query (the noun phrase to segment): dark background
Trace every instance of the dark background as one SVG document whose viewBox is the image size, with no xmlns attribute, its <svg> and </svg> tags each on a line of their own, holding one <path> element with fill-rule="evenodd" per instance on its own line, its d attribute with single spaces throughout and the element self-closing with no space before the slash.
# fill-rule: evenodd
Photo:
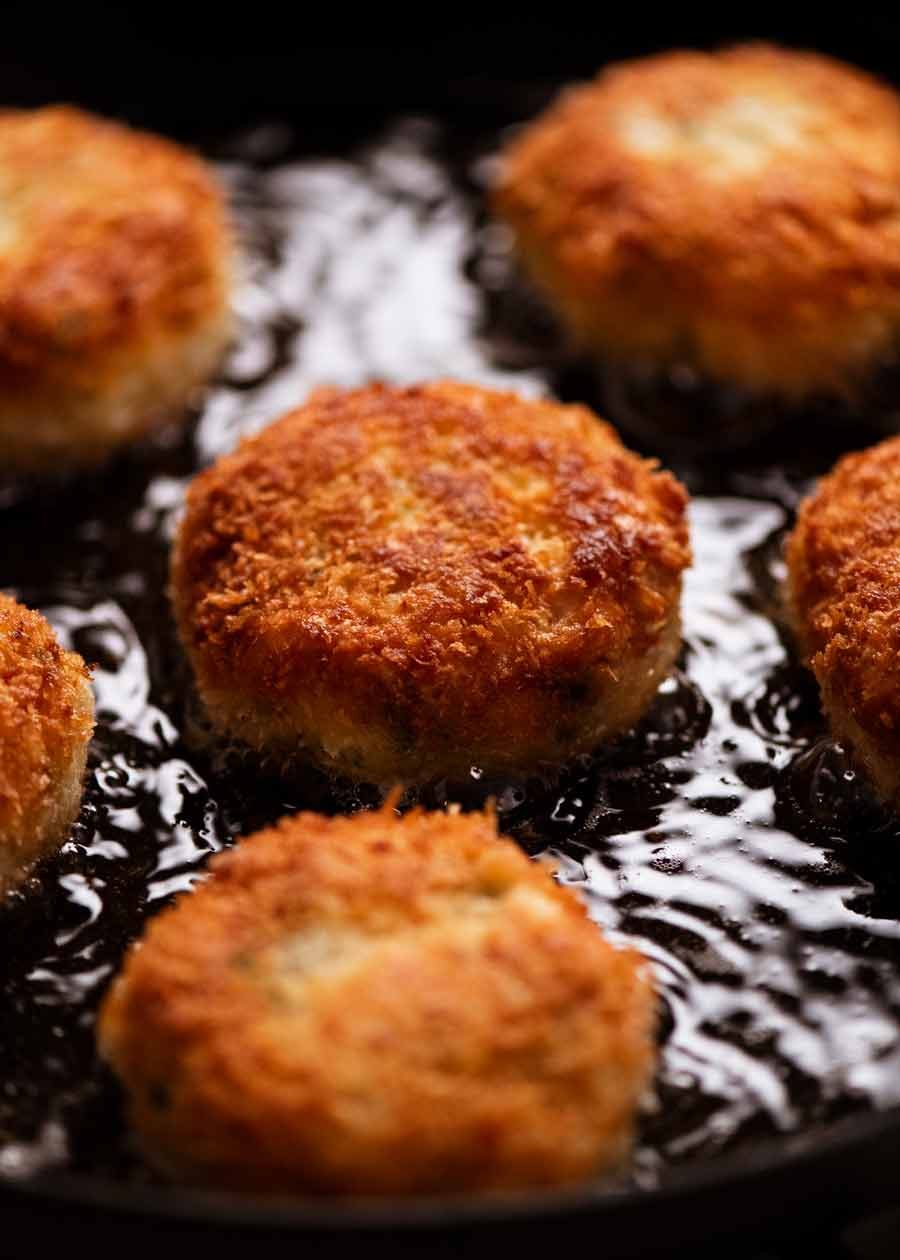
<svg viewBox="0 0 900 1260">
<path fill-rule="evenodd" d="M 561 80 L 590 76 L 603 62 L 677 46 L 702 47 L 759 38 L 826 51 L 900 82 L 900 19 L 877 14 L 840 20 L 820 10 L 814 17 L 764 19 L 764 10 L 728 6 L 717 23 L 682 6 L 635 6 L 634 16 L 617 12 L 619 6 L 596 6 L 597 20 L 588 22 L 577 5 L 548 5 L 544 17 L 513 10 L 494 16 L 485 5 L 474 17 L 460 7 L 361 6 L 277 5 L 246 0 L 236 7 L 196 5 L 186 0 L 181 6 L 12 4 L 0 8 L 0 103 L 28 106 L 66 100 L 196 140 L 279 115 L 302 115 L 312 147 L 336 134 L 363 133 L 387 115 L 402 111 L 453 112 L 460 125 L 482 127 L 527 116 Z"/>
</svg>

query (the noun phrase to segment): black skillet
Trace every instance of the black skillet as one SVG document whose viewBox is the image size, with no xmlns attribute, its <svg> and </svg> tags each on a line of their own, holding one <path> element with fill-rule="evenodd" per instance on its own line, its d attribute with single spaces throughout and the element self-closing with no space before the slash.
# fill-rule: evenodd
<svg viewBox="0 0 900 1260">
<path fill-rule="evenodd" d="M 265 377 L 291 371 L 291 348 L 321 317 L 322 303 L 248 316 L 244 351 L 230 364 L 214 405 L 187 436 L 140 451 L 104 477 L 26 496 L 11 490 L 0 526 L 1 581 L 52 612 L 65 633 L 100 667 L 109 705 L 94 755 L 88 802 L 73 844 L 7 912 L 0 929 L 7 966 L 0 1058 L 5 1088 L 3 1123 L 24 1156 L 0 1181 L 4 1220 L 41 1241 L 61 1241 L 69 1229 L 90 1226 L 92 1241 L 125 1241 L 147 1230 L 158 1238 L 227 1237 L 440 1254 L 466 1247 L 581 1241 L 608 1256 L 669 1253 L 726 1240 L 735 1253 L 762 1240 L 832 1233 L 853 1217 L 900 1201 L 900 1108 L 876 1107 L 851 1089 L 813 1097 L 790 1063 L 780 1063 L 798 1120 L 780 1133 L 771 1112 L 734 1119 L 728 1137 L 711 1140 L 701 1105 L 672 1122 L 647 1120 L 637 1175 L 619 1184 L 491 1199 L 377 1203 L 265 1202 L 174 1190 L 155 1183 L 130 1148 L 114 1086 L 91 1058 L 90 1016 L 115 961 L 143 918 L 203 862 L 204 853 L 289 807 L 348 808 L 372 798 L 307 775 L 285 787 L 196 740 L 196 716 L 164 603 L 165 537 L 182 480 L 275 404 L 264 392 Z M 658 29 L 651 38 L 631 27 L 563 32 L 538 20 L 471 25 L 431 47 L 402 30 L 328 32 L 290 52 L 263 27 L 237 39 L 166 36 L 158 27 L 136 33 L 109 12 L 102 47 L 84 42 L 78 56 L 50 54 L 23 20 L 19 56 L 5 53 L 9 104 L 71 99 L 196 141 L 225 163 L 258 257 L 277 256 L 279 219 L 236 159 L 268 175 L 289 158 L 351 157 L 383 220 L 394 197 L 420 229 L 460 221 L 469 238 L 452 257 L 480 304 L 463 339 L 412 357 L 400 371 L 453 371 L 476 346 L 478 371 L 534 372 L 565 397 L 597 401 L 597 382 L 561 358 L 551 327 L 517 287 L 479 213 L 481 184 L 501 127 L 535 112 L 555 81 L 586 74 L 604 60 L 678 43 L 707 44 L 749 33 Z M 712 829 L 742 792 L 773 791 L 775 825 L 831 860 L 860 919 L 840 946 L 870 987 L 865 917 L 885 925 L 900 919 L 900 900 L 889 854 L 895 831 L 857 788 L 827 796 L 846 768 L 824 739 L 813 691 L 776 635 L 756 710 L 734 718 L 741 739 L 759 738 L 773 764 L 731 756 L 732 787 L 701 802 Z M 575 867 L 592 851 L 628 872 L 616 835 L 657 834 L 681 788 L 667 788 L 659 757 L 689 760 L 712 726 L 698 629 L 679 687 L 624 750 L 551 783 L 507 786 L 506 825 L 532 852 L 551 845 Z M 748 582 L 735 596 L 771 622 L 780 533 L 798 491 L 842 449 L 871 440 L 876 430 L 844 429 L 811 446 L 806 438 L 702 465 L 670 457 L 697 493 L 738 495 L 777 514 L 744 549 Z M 781 29 L 765 35 L 819 46 L 900 76 L 900 28 L 874 23 L 812 35 Z M 611 927 L 649 937 L 669 960 L 694 959 L 697 945 L 665 915 L 651 927 L 645 893 L 619 893 Z M 58 937 L 77 938 L 106 969 L 94 988 L 65 996 L 82 975 Z M 35 1140 L 49 1114 L 61 1118 L 69 1155 L 29 1163 Z M 160 808 L 160 778 L 175 760 L 186 765 L 173 814 Z M 361 349 L 373 369 L 390 376 L 390 359 L 377 329 Z M 877 966 L 900 972 L 891 932 L 875 948 Z M 450 184 L 429 186 L 419 159 L 424 152 Z M 839 877 L 802 871 L 814 898 Z M 303 356 L 295 383 L 298 398 L 318 368 Z M 697 1138 L 691 1157 L 673 1157 L 679 1131 Z M 125 840 L 130 854 L 117 866 L 99 849 Z M 170 718 L 182 736 L 150 730 L 154 714 Z M 473 786 L 432 788 L 433 803 Z M 813 985 L 820 994 L 838 982 L 820 971 Z M 662 1103 L 685 1107 L 669 1081 Z M 127 836 L 122 818 L 131 809 L 138 821 Z M 394 127 L 391 118 L 412 114 L 420 121 Z M 617 828 L 602 821 L 611 811 L 627 821 Z M 702 985 L 721 981 L 696 964 Z M 743 1031 L 729 1028 L 728 1036 L 747 1050 Z M 149 687 L 136 719 L 134 692 Z M 835 1021 L 847 992 L 835 991 Z M 424 260 L 451 248 L 438 242 Z"/>
</svg>

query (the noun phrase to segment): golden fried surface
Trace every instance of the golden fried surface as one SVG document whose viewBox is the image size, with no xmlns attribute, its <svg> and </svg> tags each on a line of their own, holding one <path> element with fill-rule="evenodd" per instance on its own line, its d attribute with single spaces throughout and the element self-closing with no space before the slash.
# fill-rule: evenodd
<svg viewBox="0 0 900 1260">
<path fill-rule="evenodd" d="M 0 593 L 0 893 L 24 877 L 34 860 L 64 840 L 79 810 L 88 744 L 93 730 L 94 703 L 87 670 L 81 656 L 63 650 L 44 617 Z"/>
<path fill-rule="evenodd" d="M 684 491 L 673 478 L 624 449 L 613 431 L 587 410 L 444 381 L 404 390 L 375 385 L 352 392 L 322 391 L 194 480 L 173 556 L 173 597 L 180 631 L 213 723 L 258 748 L 305 752 L 325 766 L 369 781 L 412 780 L 482 768 L 522 769 L 587 749 L 635 722 L 678 652 L 680 576 L 689 559 Z"/>
<path fill-rule="evenodd" d="M 507 147 L 494 206 L 511 225 L 527 266 L 582 341 L 609 359 L 661 366 L 687 362 L 712 379 L 791 397 L 822 393 L 847 394 L 885 358 L 896 359 L 900 329 L 900 98 L 862 72 L 818 55 L 753 44 L 715 53 L 675 52 L 611 67 L 589 85 L 573 88 Z"/>
<path fill-rule="evenodd" d="M 179 408 L 216 365 L 227 337 L 231 242 L 222 195 L 201 161 L 172 143 L 63 106 L 32 111 L 0 111 L 0 457 L 7 469 L 41 470 L 59 460 L 72 464 L 90 463 Z"/>
<path fill-rule="evenodd" d="M 861 453 L 844 457 L 803 505 L 787 549 L 790 611 L 800 642 L 819 683 L 824 707 L 838 738 L 847 742 L 882 796 L 900 805 L 900 438 L 893 438 Z"/>
<path fill-rule="evenodd" d="M 299 814 L 240 843 L 237 849 L 213 860 L 211 879 L 152 921 L 140 946 L 133 948 L 100 1013 L 100 1049 L 127 1085 L 132 1118 L 147 1154 L 162 1168 L 189 1181 L 249 1191 L 397 1194 L 550 1185 L 590 1175 L 618 1160 L 627 1150 L 635 1107 L 653 1069 L 654 996 L 640 956 L 612 948 L 588 919 L 580 902 L 510 842 L 498 839 L 492 815 L 412 812 L 399 820 L 390 807 L 349 818 Z"/>
</svg>

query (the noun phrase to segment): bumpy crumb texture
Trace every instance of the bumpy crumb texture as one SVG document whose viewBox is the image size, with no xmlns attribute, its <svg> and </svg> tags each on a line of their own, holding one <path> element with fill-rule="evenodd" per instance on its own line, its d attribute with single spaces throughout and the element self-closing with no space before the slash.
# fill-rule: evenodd
<svg viewBox="0 0 900 1260">
<path fill-rule="evenodd" d="M 231 239 L 222 196 L 205 164 L 173 143 L 65 107 L 52 107 L 35 111 L 0 111 L 0 452 L 9 467 L 43 469 L 62 454 L 72 463 L 90 463 L 172 411 L 212 369 L 227 338 Z"/>
<path fill-rule="evenodd" d="M 174 552 L 173 590 L 178 622 L 210 714 L 218 726 L 261 748 L 305 749 L 324 765 L 373 781 L 467 771 L 470 765 L 523 768 L 586 748 L 637 719 L 678 652 L 680 576 L 689 558 L 684 491 L 672 477 L 625 450 L 612 430 L 587 410 L 446 382 L 407 389 L 373 386 L 353 392 L 323 391 L 194 480 Z"/>
<path fill-rule="evenodd" d="M 676 52 L 611 67 L 588 85 L 571 89 L 507 147 L 495 196 L 496 209 L 511 224 L 527 266 L 583 342 L 610 359 L 657 366 L 685 363 L 716 379 L 791 397 L 822 393 L 851 394 L 883 359 L 896 360 L 900 330 L 900 97 L 863 73 L 818 55 L 753 44 L 715 53 Z"/>
<path fill-rule="evenodd" d="M 900 804 L 900 438 L 893 438 L 864 452 L 844 457 L 802 506 L 787 551 L 791 612 L 798 636 L 821 687 L 824 706 L 838 737 L 847 740 L 882 795 Z"/>
<path fill-rule="evenodd" d="M 47 620 L 5 595 L 0 595 L 0 891 L 4 891 L 24 876 L 36 858 L 64 839 L 79 809 L 88 743 L 93 729 L 93 702 L 88 672 L 80 656 L 63 650 Z"/>
<path fill-rule="evenodd" d="M 628 1147 L 635 1107 L 653 1069 L 654 995 L 640 955 L 611 948 L 588 918 L 578 899 L 506 840 L 498 840 L 492 816 L 412 812 L 399 821 L 390 807 L 351 818 L 298 814 L 214 860 L 210 880 L 153 921 L 106 999 L 99 1025 L 100 1048 L 127 1085 L 133 1122 L 150 1157 L 174 1176 L 240 1190 L 328 1193 L 405 1193 L 549 1185 L 589 1175 L 619 1159 Z"/>
</svg>

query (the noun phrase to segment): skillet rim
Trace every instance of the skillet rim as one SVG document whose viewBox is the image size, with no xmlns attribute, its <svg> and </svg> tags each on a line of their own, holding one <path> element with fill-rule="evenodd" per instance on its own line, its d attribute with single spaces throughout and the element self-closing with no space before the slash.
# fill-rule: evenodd
<svg viewBox="0 0 900 1260">
<path fill-rule="evenodd" d="M 700 1196 L 719 1195 L 728 1188 L 751 1188 L 754 1180 L 782 1172 L 786 1174 L 832 1161 L 848 1159 L 855 1151 L 892 1138 L 900 1151 L 900 1102 L 885 1109 L 854 1114 L 779 1137 L 764 1138 L 717 1160 L 714 1154 L 670 1170 L 656 1187 L 604 1190 L 601 1182 L 583 1183 L 562 1189 L 498 1193 L 488 1196 L 465 1195 L 375 1199 L 357 1198 L 271 1198 L 165 1185 L 136 1185 L 86 1173 L 52 1172 L 0 1180 L 0 1206 L 19 1200 L 22 1207 L 46 1199 L 68 1208 L 94 1210 L 129 1216 L 149 1216 L 172 1223 L 213 1226 L 230 1225 L 262 1230 L 284 1228 L 341 1232 L 458 1228 L 481 1225 L 510 1225 L 638 1210 L 643 1206 L 672 1205 Z"/>
</svg>

